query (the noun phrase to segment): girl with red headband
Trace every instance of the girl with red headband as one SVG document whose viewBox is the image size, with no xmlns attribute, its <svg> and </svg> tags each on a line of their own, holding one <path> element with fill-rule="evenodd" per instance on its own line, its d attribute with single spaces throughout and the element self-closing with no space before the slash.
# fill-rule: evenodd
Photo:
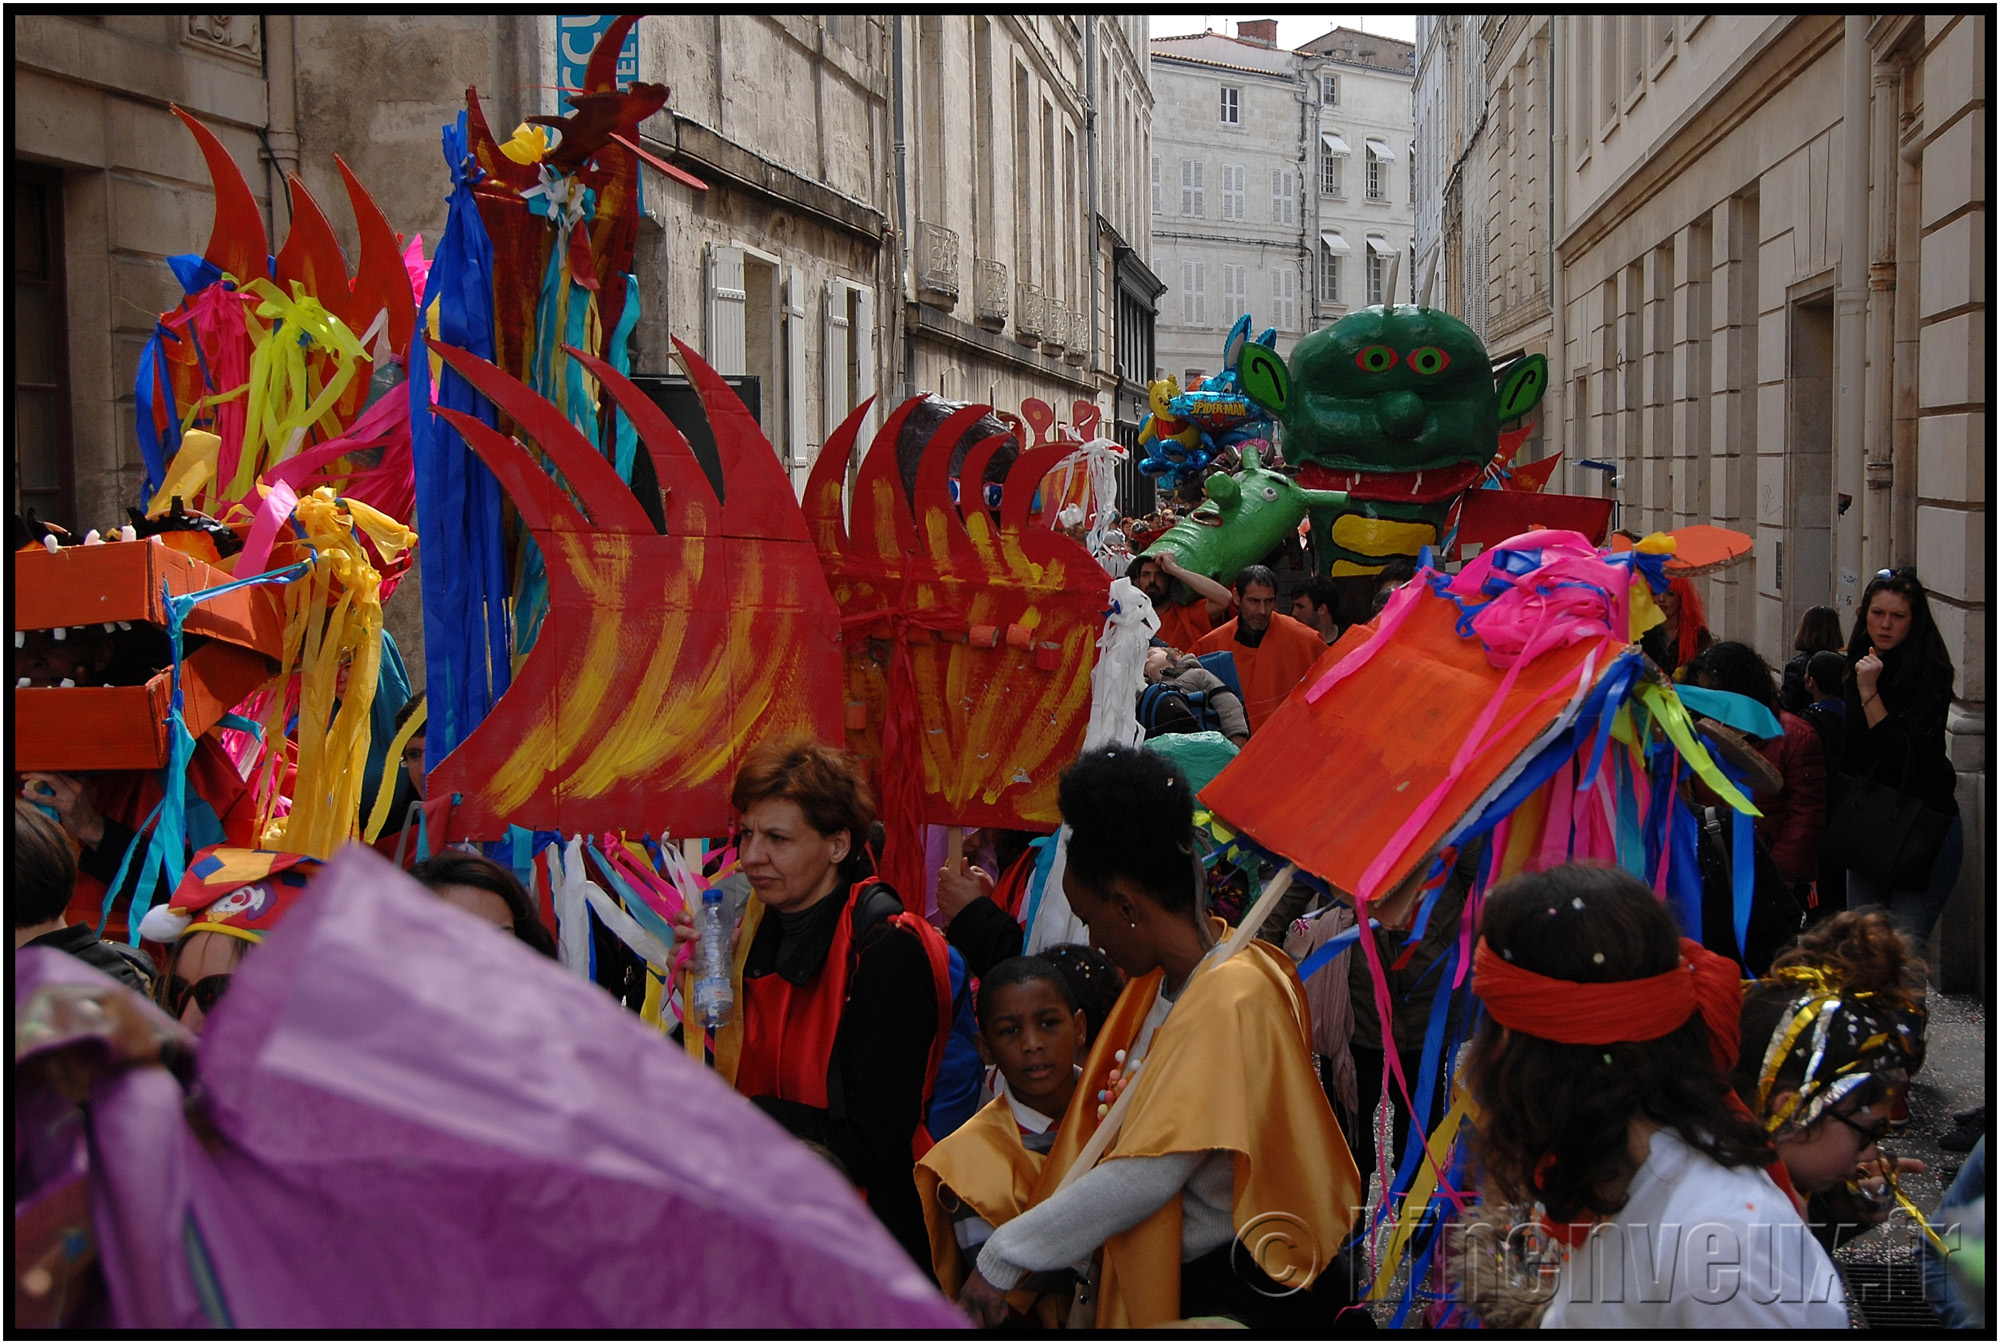
<svg viewBox="0 0 2000 1344">
<path fill-rule="evenodd" d="M 1473 1043 L 1465 1076 L 1481 1115 L 1476 1143 L 1488 1187 L 1500 1203 L 1534 1207 L 1567 1250 L 1542 1325 L 1574 1328 L 1839 1329 L 1847 1326 L 1844 1290 L 1829 1258 L 1808 1232 L 1793 1199 L 1765 1172 L 1774 1151 L 1727 1081 L 1738 1045 L 1741 992 L 1735 965 L 1680 937 L 1666 907 L 1645 885 L 1620 869 L 1572 864 L 1512 879 L 1486 898 L 1472 983 L 1488 1014 Z"/>
</svg>

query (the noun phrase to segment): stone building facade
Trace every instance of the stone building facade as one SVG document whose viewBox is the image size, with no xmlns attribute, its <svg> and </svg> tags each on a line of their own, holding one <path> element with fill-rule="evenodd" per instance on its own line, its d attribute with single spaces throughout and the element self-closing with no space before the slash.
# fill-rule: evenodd
<svg viewBox="0 0 2000 1344">
<path fill-rule="evenodd" d="M 728 15 L 652 15 L 640 20 L 638 78 L 670 86 L 669 107 L 641 128 L 645 146 L 709 184 L 704 193 L 647 170 L 635 263 L 642 313 L 631 343 L 634 376 L 677 382 L 669 337 L 683 340 L 745 389 L 774 448 L 801 483 L 828 434 L 866 397 L 927 390 L 1015 409 L 1031 394 L 1068 411 L 1079 397 L 1138 425 L 1154 297 L 1143 180 L 1152 115 L 1142 18 Z M 276 248 L 290 228 L 285 174 L 295 174 L 325 209 L 351 258 L 357 240 L 332 155 L 346 159 L 398 230 L 438 238 L 449 184 L 439 138 L 473 85 L 501 136 L 528 114 L 555 112 L 565 18 L 519 13 L 349 16 L 333 11 L 290 16 L 14 15 L 16 102 L 8 197 L 17 235 L 16 413 L 9 425 L 13 506 L 85 528 L 118 522 L 143 483 L 132 399 L 138 356 L 157 315 L 180 299 L 166 257 L 203 248 L 213 214 L 208 179 L 195 143 L 167 109 L 178 104 L 213 128 L 246 172 Z M 422 627 L 416 599 L 391 604 L 388 623 L 416 664 Z"/>
<path fill-rule="evenodd" d="M 1151 43 L 1152 78 L 1158 105 L 1153 125 L 1151 221 L 1155 269 L 1167 286 L 1159 319 L 1157 365 L 1184 386 L 1219 369 L 1227 333 L 1241 314 L 1251 315 L 1253 335 L 1275 325 L 1281 353 L 1311 328 L 1305 228 L 1308 217 L 1305 135 L 1309 112 L 1295 54 L 1275 46 L 1275 21 L 1243 21 L 1235 38 L 1216 33 L 1154 39 Z"/>
<path fill-rule="evenodd" d="M 1958 673 L 1949 743 L 1960 773 L 1967 859 L 1939 948 L 1945 982 L 1967 988 L 1986 976 L 1987 683 L 1990 647 L 1986 557 L 1988 450 L 1987 15 L 1647 15 L 1485 17 L 1485 237 L 1441 220 L 1439 245 L 1487 253 L 1485 332 L 1494 350 L 1546 348 L 1552 384 L 1542 412 L 1547 450 L 1565 453 L 1564 489 L 1615 492 L 1623 525 L 1644 531 L 1708 521 L 1755 535 L 1754 559 L 1701 580 L 1712 628 L 1782 663 L 1803 610 L 1828 603 L 1851 625 L 1860 591 L 1877 569 L 1916 566 Z M 1420 144 L 1438 135 L 1434 109 L 1419 121 Z M 1587 459 L 1617 473 L 1580 470 Z"/>
<path fill-rule="evenodd" d="M 1419 163 L 1413 116 L 1414 47 L 1407 42 L 1338 27 L 1298 50 L 1307 101 L 1313 115 L 1307 137 L 1312 218 L 1307 221 L 1307 248 L 1312 257 L 1314 326 L 1325 325 L 1362 306 L 1410 301 L 1416 273 L 1413 254 Z"/>
<path fill-rule="evenodd" d="M 896 18 L 896 235 L 907 240 L 899 349 L 890 356 L 903 390 L 931 389 L 952 400 L 984 402 L 1015 411 L 1028 396 L 1048 401 L 1066 423 L 1076 401 L 1089 402 L 1136 437 L 1157 284 L 1151 277 L 1143 176 L 1154 110 L 1144 53 L 1145 18 L 1104 14 L 953 15 L 929 12 Z"/>
<path fill-rule="evenodd" d="M 1159 323 L 1159 370 L 1186 381 L 1217 371 L 1228 330 L 1242 313 L 1250 313 L 1254 333 L 1273 325 L 1281 353 L 1311 331 L 1359 307 L 1409 293 L 1415 193 L 1412 185 L 1411 46 L 1392 39 L 1338 27 L 1296 52 L 1277 48 L 1275 20 L 1239 21 L 1235 37 L 1213 32 L 1153 40 L 1151 61 L 1160 110 L 1155 119 L 1153 229 L 1156 268 L 1167 287 Z"/>
</svg>

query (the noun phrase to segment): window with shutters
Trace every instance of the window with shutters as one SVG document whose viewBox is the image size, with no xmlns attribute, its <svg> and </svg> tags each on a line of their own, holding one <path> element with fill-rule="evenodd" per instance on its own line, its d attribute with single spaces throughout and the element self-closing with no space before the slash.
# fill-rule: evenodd
<svg viewBox="0 0 2000 1344">
<path fill-rule="evenodd" d="M 1205 164 L 1202 160 L 1184 159 L 1181 163 L 1181 212 L 1184 216 L 1198 218 L 1205 216 Z"/>
<path fill-rule="evenodd" d="M 1366 156 L 1366 177 L 1365 182 L 1366 198 L 1371 201 L 1383 201 L 1387 199 L 1387 190 L 1389 173 L 1387 164 L 1370 149 Z"/>
<path fill-rule="evenodd" d="M 1272 271 L 1272 323 L 1280 331 L 1291 331 L 1297 327 L 1297 275 L 1290 265 L 1284 265 Z"/>
<path fill-rule="evenodd" d="M 1342 169 L 1344 162 L 1344 157 L 1323 144 L 1320 151 L 1320 191 L 1322 195 L 1337 198 L 1343 196 L 1342 181 Z"/>
<path fill-rule="evenodd" d="M 1162 157 L 1154 154 L 1151 158 L 1151 210 L 1155 215 L 1164 213 L 1162 178 Z"/>
<path fill-rule="evenodd" d="M 1222 169 L 1222 194 L 1220 218 L 1225 219 L 1241 220 L 1245 218 L 1246 168 L 1240 164 L 1223 164 Z"/>
<path fill-rule="evenodd" d="M 1417 200 L 1417 144 L 1413 139 L 1408 146 L 1410 159 L 1409 178 L 1409 200 L 1413 205 Z"/>
<path fill-rule="evenodd" d="M 1375 250 L 1372 241 L 1366 259 L 1367 291 L 1367 303 L 1371 306 L 1382 305 L 1385 301 L 1384 295 L 1386 279 L 1385 258 Z"/>
<path fill-rule="evenodd" d="M 1223 277 L 1223 296 L 1226 313 L 1226 320 L 1232 323 L 1248 312 L 1247 295 L 1247 267 L 1242 264 L 1223 263 L 1222 267 Z"/>
<path fill-rule="evenodd" d="M 1296 224 L 1297 179 L 1293 171 L 1287 167 L 1274 171 L 1272 178 L 1272 223 L 1282 225 Z"/>
<path fill-rule="evenodd" d="M 1222 124 L 1231 125 L 1240 125 L 1241 88 L 1232 86 L 1223 86 L 1220 90 L 1220 100 L 1219 119 Z"/>
<path fill-rule="evenodd" d="M 1327 304 L 1340 304 L 1340 256 L 1322 243 L 1320 250 L 1319 282 L 1321 302 Z"/>
<path fill-rule="evenodd" d="M 1205 300 L 1205 264 L 1197 261 L 1184 261 L 1181 268 L 1182 280 L 1182 324 L 1192 326 L 1203 326 L 1207 323 Z"/>
<path fill-rule="evenodd" d="M 1321 75 L 1321 104 L 1329 106 L 1339 106 L 1339 75 L 1330 73 Z"/>
</svg>

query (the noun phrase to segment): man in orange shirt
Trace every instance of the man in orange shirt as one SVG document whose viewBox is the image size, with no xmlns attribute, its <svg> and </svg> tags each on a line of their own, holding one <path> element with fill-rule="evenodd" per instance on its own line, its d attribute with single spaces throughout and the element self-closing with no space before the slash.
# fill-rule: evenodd
<svg viewBox="0 0 2000 1344">
<path fill-rule="evenodd" d="M 1199 655 L 1227 650 L 1234 657 L 1245 708 L 1253 736 L 1328 648 L 1316 630 L 1277 611 L 1277 580 L 1271 568 L 1253 564 L 1240 572 L 1235 583 L 1240 616 L 1215 629 L 1196 643 L 1192 651 Z"/>
<path fill-rule="evenodd" d="M 1134 557 L 1126 576 L 1150 598 L 1160 621 L 1157 638 L 1173 648 L 1187 650 L 1212 630 L 1214 623 L 1224 617 L 1236 600 L 1229 590 L 1215 580 L 1185 569 L 1170 552 Z M 1176 578 L 1195 594 L 1194 600 L 1179 606 L 1169 605 L 1167 597 Z"/>
</svg>

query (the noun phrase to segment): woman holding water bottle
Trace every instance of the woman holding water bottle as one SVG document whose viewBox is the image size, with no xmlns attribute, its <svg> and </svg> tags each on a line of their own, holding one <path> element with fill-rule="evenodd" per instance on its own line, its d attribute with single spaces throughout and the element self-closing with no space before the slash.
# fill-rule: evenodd
<svg viewBox="0 0 2000 1344">
<path fill-rule="evenodd" d="M 734 962 L 726 1008 L 717 1013 L 717 985 L 703 985 L 701 948 L 683 984 L 691 1041 L 737 1089 L 798 1138 L 829 1150 L 865 1195 L 872 1211 L 921 1266 L 930 1264 L 926 1231 L 915 1187 L 913 1146 L 922 1120 L 940 1016 L 936 973 L 943 966 L 941 937 L 917 925 L 888 886 L 872 878 L 862 843 L 873 820 L 872 794 L 854 759 L 836 748 L 796 739 L 763 744 L 748 753 L 733 785 L 741 865 L 754 890 L 733 938 Z M 696 939 L 707 911 L 695 911 L 676 921 L 677 938 Z M 721 1026 L 705 1031 L 704 1018 L 723 1017 Z"/>
</svg>

